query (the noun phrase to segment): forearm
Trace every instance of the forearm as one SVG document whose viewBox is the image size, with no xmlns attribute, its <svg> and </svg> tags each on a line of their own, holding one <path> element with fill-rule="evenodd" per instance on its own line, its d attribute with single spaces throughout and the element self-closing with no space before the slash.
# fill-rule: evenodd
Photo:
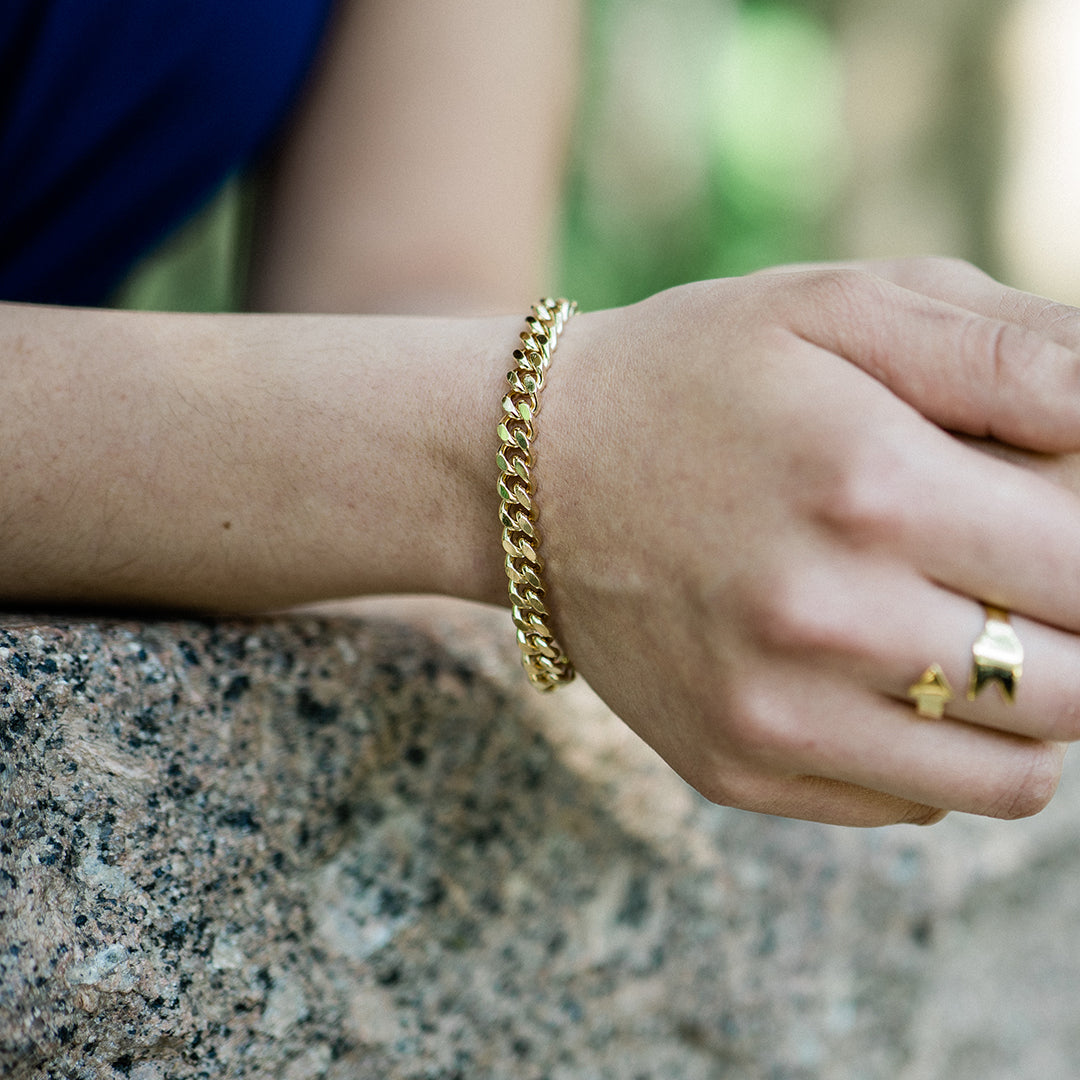
<svg viewBox="0 0 1080 1080">
<path fill-rule="evenodd" d="M 254 310 L 421 313 L 515 311 L 551 286 L 549 256 L 576 93 L 580 0 L 475 0 L 467 5 L 418 0 L 347 0 L 340 4 L 323 59 L 269 174 L 252 273 L 250 304 Z"/>
<path fill-rule="evenodd" d="M 495 601 L 502 596 L 494 479 L 494 433 L 502 382 L 518 319 L 453 320 L 301 316 L 196 316 L 72 310 L 8 305 L 0 308 L 0 352 L 5 358 L 5 389 L 0 404 L 2 507 L 0 515 L 0 594 L 8 603 L 91 602 L 244 610 L 364 593 L 429 591 Z"/>
</svg>

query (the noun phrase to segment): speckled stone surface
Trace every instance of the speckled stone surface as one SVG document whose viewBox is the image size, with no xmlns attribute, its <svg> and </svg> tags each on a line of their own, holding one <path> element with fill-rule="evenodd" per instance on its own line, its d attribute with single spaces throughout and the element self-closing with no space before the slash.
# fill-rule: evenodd
<svg viewBox="0 0 1080 1080">
<path fill-rule="evenodd" d="M 0 1075 L 15 1080 L 58 1078 L 357 1080 L 511 1078 L 944 1080 L 1073 1076 L 1080 1035 L 1062 991 L 1080 985 L 1080 950 L 1054 936 L 1080 929 L 1080 888 L 1064 906 L 1057 899 L 1080 860 L 1067 812 L 1079 802 L 1068 789 L 1058 815 L 1018 824 L 950 820 L 932 830 L 848 831 L 743 814 L 705 804 L 618 724 L 583 686 L 542 698 L 523 684 L 503 615 L 482 609 L 416 606 L 392 618 L 376 606 L 368 614 L 233 622 L 8 621 L 0 624 Z M 1035 993 L 1051 964 L 1051 996 L 1021 1001 L 997 962 L 1012 964 Z M 1009 1024 L 989 1011 L 1010 1000 Z"/>
</svg>

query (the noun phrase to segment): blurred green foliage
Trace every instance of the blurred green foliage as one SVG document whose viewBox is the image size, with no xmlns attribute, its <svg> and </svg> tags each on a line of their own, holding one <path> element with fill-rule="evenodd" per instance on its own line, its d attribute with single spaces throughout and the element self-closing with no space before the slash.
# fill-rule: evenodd
<svg viewBox="0 0 1080 1080">
<path fill-rule="evenodd" d="M 589 0 L 590 34 L 582 109 L 567 187 L 558 287 L 588 309 L 627 303 L 686 280 L 740 274 L 766 265 L 827 256 L 828 216 L 844 180 L 847 154 L 840 118 L 840 63 L 825 21 L 805 5 L 765 0 L 737 4 L 723 0 Z M 182 310 L 238 310 L 251 191 L 234 181 L 189 225 L 141 265 L 116 297 L 117 306 Z"/>
<path fill-rule="evenodd" d="M 164 244 L 140 262 L 113 299 L 114 306 L 126 309 L 217 312 L 242 310 L 244 282 L 254 191 L 250 184 L 235 178 L 225 184 L 214 200 Z"/>
<path fill-rule="evenodd" d="M 719 0 L 594 0 L 590 59 L 582 112 L 567 195 L 562 262 L 562 288 L 589 309 L 630 302 L 682 281 L 739 274 L 768 265 L 828 257 L 829 218 L 845 182 L 849 153 L 842 121 L 842 74 L 836 45 L 823 19 L 800 5 L 762 1 L 734 6 Z"/>
</svg>

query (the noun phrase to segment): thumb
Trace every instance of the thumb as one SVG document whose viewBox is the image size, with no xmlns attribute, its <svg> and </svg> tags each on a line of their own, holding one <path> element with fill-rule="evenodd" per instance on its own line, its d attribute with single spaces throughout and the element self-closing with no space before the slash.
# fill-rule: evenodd
<svg viewBox="0 0 1080 1080">
<path fill-rule="evenodd" d="M 861 269 L 833 268 L 799 274 L 777 273 L 776 282 L 789 289 L 797 276 L 799 283 L 787 298 L 788 327 L 799 336 L 856 364 L 932 421 L 949 431 L 998 440 L 1024 448 L 1048 453 L 1080 450 L 1080 354 L 1036 329 L 984 315 L 914 291 Z"/>
</svg>

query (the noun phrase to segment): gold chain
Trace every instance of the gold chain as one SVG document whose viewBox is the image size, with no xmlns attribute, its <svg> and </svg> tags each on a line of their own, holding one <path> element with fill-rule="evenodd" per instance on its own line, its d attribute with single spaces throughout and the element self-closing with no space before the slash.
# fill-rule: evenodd
<svg viewBox="0 0 1080 1080">
<path fill-rule="evenodd" d="M 498 488 L 501 501 L 500 518 L 512 613 L 524 668 L 535 688 L 546 692 L 575 678 L 574 668 L 549 627 L 550 614 L 546 606 L 536 507 L 531 472 L 535 461 L 532 445 L 535 434 L 534 420 L 539 410 L 539 396 L 563 326 L 577 310 L 576 302 L 547 298 L 535 304 L 526 320 L 527 329 L 520 334 L 522 346 L 513 352 L 514 367 L 507 375 L 511 390 L 503 399 L 504 418 L 498 430 L 502 445 L 497 456 L 501 472 Z"/>
</svg>

